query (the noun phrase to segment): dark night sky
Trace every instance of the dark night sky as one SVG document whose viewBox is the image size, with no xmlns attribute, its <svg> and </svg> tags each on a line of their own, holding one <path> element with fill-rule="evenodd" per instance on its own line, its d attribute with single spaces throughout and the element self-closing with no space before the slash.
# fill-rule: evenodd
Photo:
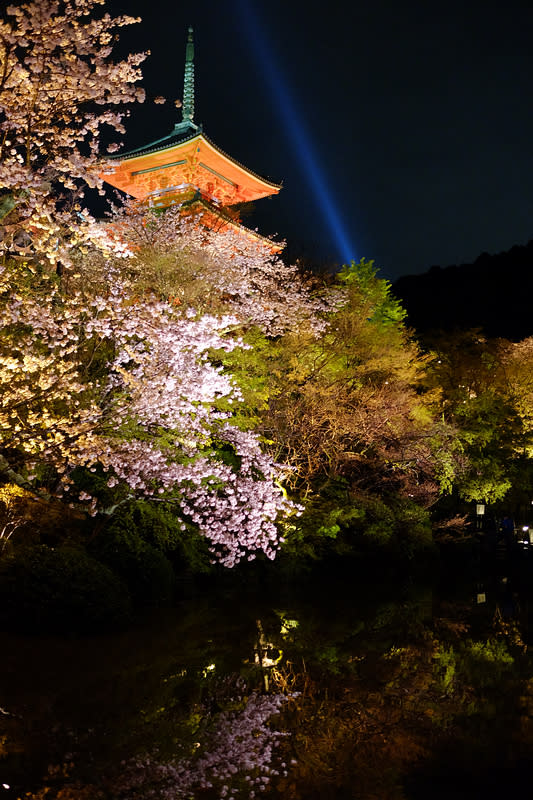
<svg viewBox="0 0 533 800">
<path fill-rule="evenodd" d="M 218 146 L 256 172 L 284 183 L 279 197 L 258 201 L 251 224 L 267 234 L 276 233 L 288 240 L 292 251 L 341 262 L 348 254 L 376 259 L 382 275 L 392 280 L 401 275 L 424 271 L 434 264 L 446 265 L 474 260 L 482 251 L 498 252 L 533 239 L 533 4 L 528 0 L 512 0 L 496 5 L 476 0 L 361 0 L 270 0 L 201 0 L 186 3 L 164 0 L 108 0 L 110 12 L 143 16 L 142 24 L 122 31 L 121 46 L 129 50 L 150 49 L 152 54 L 143 67 L 148 98 L 161 94 L 172 100 L 181 98 L 187 25 L 195 28 L 196 107 L 195 120 Z M 125 144 L 130 148 L 168 133 L 179 116 L 171 103 L 160 107 L 149 102 L 132 110 Z"/>
</svg>

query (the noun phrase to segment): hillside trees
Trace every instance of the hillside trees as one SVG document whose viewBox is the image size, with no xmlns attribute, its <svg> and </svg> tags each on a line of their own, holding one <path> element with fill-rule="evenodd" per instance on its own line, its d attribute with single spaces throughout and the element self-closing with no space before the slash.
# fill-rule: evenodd
<svg viewBox="0 0 533 800">
<path fill-rule="evenodd" d="M 0 180 L 5 256 L 0 286 L 0 480 L 89 509 L 110 512 L 139 497 L 170 505 L 185 528 L 194 528 L 209 540 L 212 554 L 228 567 L 261 551 L 273 558 L 282 540 L 278 521 L 297 510 L 279 484 L 287 478 L 294 499 L 309 499 L 308 527 L 315 511 L 327 536 L 360 522 L 368 534 L 390 539 L 400 518 L 404 530 L 416 528 L 414 509 L 431 505 L 440 488 L 454 479 L 450 428 L 435 421 L 433 396 L 420 390 L 425 363 L 403 323 L 403 311 L 369 262 L 347 267 L 326 287 L 305 277 L 263 248 L 228 231 L 208 231 L 176 207 L 158 215 L 129 204 L 104 226 L 93 226 L 97 240 L 114 241 L 115 253 L 77 246 L 88 226 L 68 198 L 81 181 L 96 184 L 98 134 L 103 124 L 121 131 L 121 114 L 108 109 L 141 97 L 136 87 L 142 54 L 113 65 L 110 61 L 114 30 L 132 19 L 92 16 L 101 0 L 34 0 L 8 12 L 13 21 L 1 23 L 0 130 Z M 32 235 L 33 262 L 10 258 L 14 235 L 19 229 Z M 56 278 L 43 269 L 44 260 L 71 265 Z M 418 527 L 427 536 L 426 517 Z"/>
<path fill-rule="evenodd" d="M 456 467 L 453 432 L 449 425 L 435 420 L 438 390 L 422 392 L 421 382 L 427 364 L 404 324 L 405 313 L 390 292 L 390 284 L 378 278 L 372 262 L 345 267 L 336 280 L 323 285 L 304 279 L 294 267 L 284 265 L 279 259 L 231 232 L 205 230 L 176 208 L 154 215 L 130 205 L 112 220 L 111 231 L 131 242 L 130 254 L 122 263 L 136 291 L 169 298 L 181 308 L 192 305 L 206 310 L 229 311 L 237 318 L 248 349 L 238 349 L 222 356 L 222 362 L 240 384 L 246 402 L 237 409 L 243 424 L 259 426 L 274 458 L 291 466 L 287 479 L 295 496 L 306 501 L 310 510 L 320 505 L 331 522 L 324 521 L 324 529 L 334 536 L 340 518 L 351 524 L 358 520 L 372 531 L 371 517 L 383 517 L 373 531 L 391 537 L 397 516 L 405 516 L 405 527 L 418 516 L 428 537 L 428 518 L 415 509 L 431 507 L 441 490 L 449 490 Z"/>
<path fill-rule="evenodd" d="M 436 418 L 437 392 L 421 392 L 421 380 L 427 364 L 404 323 L 404 311 L 390 293 L 389 283 L 377 277 L 372 261 L 344 267 L 337 279 L 336 297 L 344 296 L 344 302 L 328 318 L 328 326 L 318 333 L 303 329 L 291 331 L 269 349 L 263 350 L 264 370 L 269 376 L 269 403 L 262 415 L 262 431 L 273 444 L 276 459 L 287 460 L 294 470 L 289 479 L 295 492 L 306 498 L 307 509 L 301 524 L 332 539 L 342 530 L 362 531 L 366 537 L 388 541 L 400 534 L 430 540 L 428 519 L 420 509 L 431 507 L 441 490 L 448 489 L 456 466 L 453 429 Z"/>
<path fill-rule="evenodd" d="M 516 343 L 501 339 L 488 339 L 477 330 L 440 335 L 432 340 L 431 345 L 435 354 L 429 372 L 429 381 L 441 388 L 442 415 L 456 428 L 458 441 L 464 462 L 455 482 L 455 491 L 463 499 L 470 502 L 481 501 L 491 503 L 505 500 L 510 491 L 530 493 L 531 479 L 531 457 L 533 453 L 533 398 L 531 381 L 532 349 L 531 339 Z"/>
</svg>

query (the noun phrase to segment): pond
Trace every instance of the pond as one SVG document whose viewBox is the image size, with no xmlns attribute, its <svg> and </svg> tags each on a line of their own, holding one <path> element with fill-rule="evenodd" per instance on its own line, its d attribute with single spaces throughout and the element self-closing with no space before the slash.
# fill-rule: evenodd
<svg viewBox="0 0 533 800">
<path fill-rule="evenodd" d="M 529 780 L 533 763 L 533 663 L 530 653 L 530 565 L 525 558 L 517 565 L 502 563 L 485 570 L 474 564 L 461 573 L 445 569 L 421 579 L 370 571 L 366 575 L 347 570 L 298 582 L 234 583 L 204 590 L 191 588 L 173 609 L 151 612 L 130 631 L 73 639 L 0 634 L 0 799 L 37 798 L 139 800 L 146 798 L 254 798 L 416 800 L 428 798 L 496 798 Z"/>
</svg>

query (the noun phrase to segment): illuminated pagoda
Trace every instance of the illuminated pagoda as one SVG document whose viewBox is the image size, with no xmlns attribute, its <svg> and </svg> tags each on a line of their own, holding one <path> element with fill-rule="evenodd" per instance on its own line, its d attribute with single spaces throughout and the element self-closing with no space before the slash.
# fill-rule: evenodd
<svg viewBox="0 0 533 800">
<path fill-rule="evenodd" d="M 177 123 L 171 133 L 136 149 L 109 157 L 117 164 L 100 175 L 104 181 L 153 208 L 163 208 L 180 203 L 184 213 L 201 216 L 201 223 L 210 228 L 223 229 L 229 227 L 274 252 L 280 251 L 283 246 L 247 228 L 225 210 L 237 204 L 249 202 L 278 193 L 281 186 L 259 176 L 225 153 L 203 133 L 202 126 L 194 122 L 194 56 L 193 29 L 189 27 L 186 49 L 184 84 L 181 122 Z"/>
</svg>

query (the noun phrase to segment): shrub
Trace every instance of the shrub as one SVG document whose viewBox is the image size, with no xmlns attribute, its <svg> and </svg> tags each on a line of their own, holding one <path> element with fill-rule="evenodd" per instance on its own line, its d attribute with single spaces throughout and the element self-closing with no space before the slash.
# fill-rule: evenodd
<svg viewBox="0 0 533 800">
<path fill-rule="evenodd" d="M 41 545 L 18 549 L 0 562 L 0 623 L 7 628 L 36 631 L 86 631 L 112 627 L 126 622 L 130 614 L 130 596 L 124 583 L 108 567 L 92 558 L 82 550 L 70 547 L 55 549 Z"/>
<path fill-rule="evenodd" d="M 197 533 L 193 526 L 185 525 L 173 507 L 142 501 L 136 501 L 125 507 L 111 520 L 104 535 L 113 538 L 125 538 L 131 543 L 133 537 L 155 549 L 163 552 L 171 562 L 177 572 L 188 570 L 195 572 L 206 572 L 211 570 L 211 559 L 206 540 Z"/>
<path fill-rule="evenodd" d="M 103 532 L 90 544 L 90 554 L 106 565 L 122 578 L 128 587 L 134 604 L 138 606 L 161 606 L 171 601 L 174 590 L 175 578 L 172 566 L 168 558 L 159 550 L 143 541 L 136 529 L 126 531 L 115 528 Z"/>
<path fill-rule="evenodd" d="M 407 498 L 399 497 L 394 505 L 395 519 L 395 525 L 402 553 L 409 558 L 428 553 L 434 549 L 434 545 L 430 515 L 428 511 Z"/>
<path fill-rule="evenodd" d="M 406 560 L 427 556 L 434 550 L 430 518 L 428 512 L 413 501 L 396 493 L 381 496 L 352 492 L 339 480 L 322 489 L 320 495 L 307 502 L 303 514 L 295 521 L 290 521 L 284 532 L 286 543 L 283 548 L 284 555 L 297 561 L 326 559 L 331 556 L 344 557 L 375 556 Z"/>
<path fill-rule="evenodd" d="M 484 642 L 467 640 L 462 655 L 462 666 L 466 679 L 476 686 L 484 688 L 497 687 L 501 682 L 505 673 L 512 669 L 514 662 L 514 658 L 509 652 L 507 645 L 504 641 L 492 638 Z"/>
</svg>

